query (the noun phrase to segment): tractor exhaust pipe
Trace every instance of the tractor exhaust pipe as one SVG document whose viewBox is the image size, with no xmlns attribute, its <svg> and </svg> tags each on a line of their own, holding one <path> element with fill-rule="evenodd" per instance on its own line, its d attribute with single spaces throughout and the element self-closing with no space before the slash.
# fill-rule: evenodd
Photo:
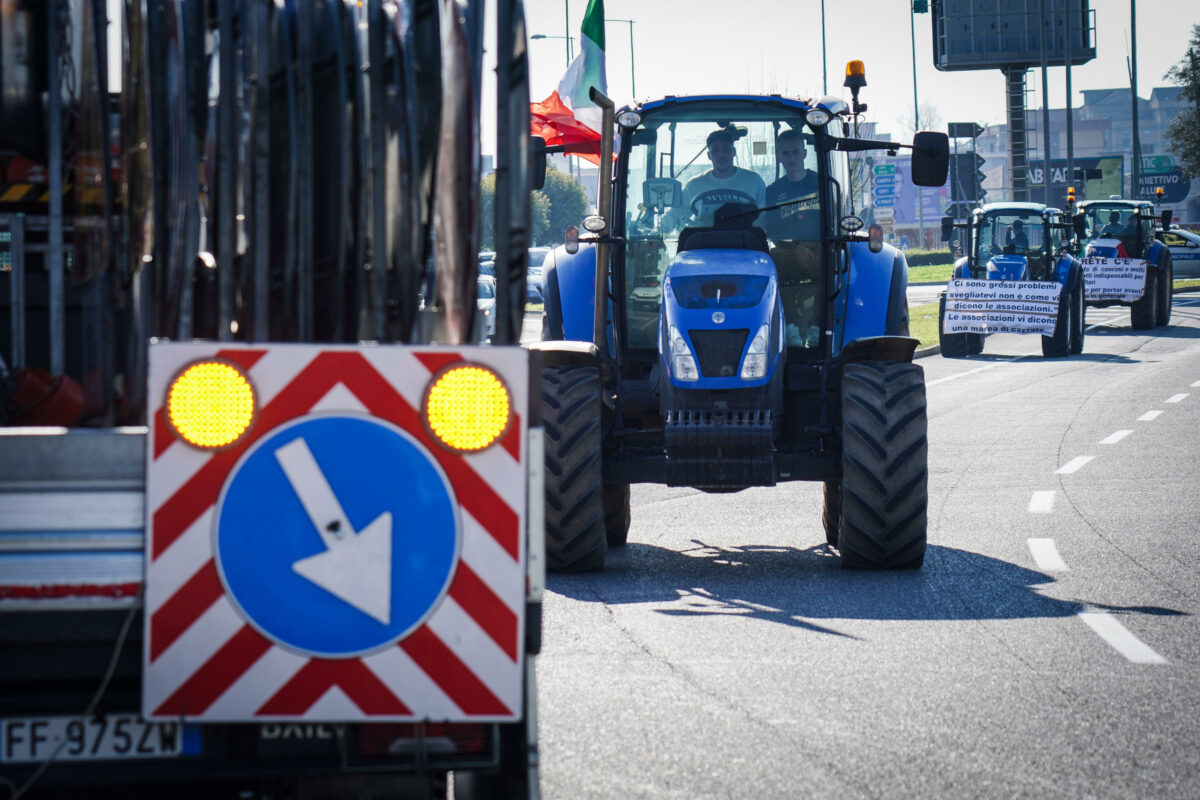
<svg viewBox="0 0 1200 800">
<path fill-rule="evenodd" d="M 606 221 L 596 248 L 595 296 L 593 342 L 602 353 L 608 353 L 605 333 L 607 314 L 607 288 L 609 245 L 606 240 L 611 228 L 608 218 L 611 208 L 614 104 L 607 96 L 591 87 L 589 97 L 602 110 L 600 166 L 598 177 L 598 215 Z"/>
</svg>

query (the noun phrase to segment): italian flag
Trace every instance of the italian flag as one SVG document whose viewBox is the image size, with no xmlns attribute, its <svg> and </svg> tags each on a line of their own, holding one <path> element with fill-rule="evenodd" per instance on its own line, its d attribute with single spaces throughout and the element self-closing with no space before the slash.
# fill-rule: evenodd
<svg viewBox="0 0 1200 800">
<path fill-rule="evenodd" d="M 592 86 L 607 95 L 603 0 L 589 0 L 582 25 L 580 51 L 568 68 L 555 91 L 541 103 L 531 103 L 531 134 L 545 139 L 547 145 L 565 145 L 565 152 L 576 154 L 598 165 L 600 151 L 601 109 L 590 101 L 589 90 Z"/>
</svg>

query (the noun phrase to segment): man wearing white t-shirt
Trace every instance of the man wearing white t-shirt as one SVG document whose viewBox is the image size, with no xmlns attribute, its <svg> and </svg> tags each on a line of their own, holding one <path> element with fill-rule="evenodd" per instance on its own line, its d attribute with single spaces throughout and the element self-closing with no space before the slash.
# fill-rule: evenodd
<svg viewBox="0 0 1200 800">
<path fill-rule="evenodd" d="M 765 206 L 766 187 L 762 178 L 756 172 L 734 166 L 734 136 L 726 129 L 719 129 L 709 134 L 706 141 L 709 157 L 712 163 L 712 169 L 690 180 L 683 189 L 684 213 L 693 215 L 694 220 L 688 224 L 698 226 L 712 226 L 714 222 L 713 215 L 716 210 L 727 203 L 740 203 L 760 208 Z"/>
</svg>

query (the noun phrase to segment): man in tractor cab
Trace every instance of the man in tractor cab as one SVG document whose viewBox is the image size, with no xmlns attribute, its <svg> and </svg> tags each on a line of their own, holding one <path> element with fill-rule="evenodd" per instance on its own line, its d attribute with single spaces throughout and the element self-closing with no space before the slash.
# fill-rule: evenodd
<svg viewBox="0 0 1200 800">
<path fill-rule="evenodd" d="M 1023 254 L 1027 251 L 1029 246 L 1028 237 L 1024 229 L 1024 222 L 1020 219 L 1016 219 L 1011 225 L 1006 233 L 1004 254 Z"/>
<path fill-rule="evenodd" d="M 764 213 L 767 232 L 773 244 L 771 251 L 779 278 L 790 346 L 816 346 L 817 335 L 814 331 L 817 312 L 816 301 L 820 271 L 820 237 L 818 183 L 816 173 L 806 167 L 805 160 L 807 151 L 802 133 L 794 128 L 780 132 L 776 140 L 776 154 L 785 174 L 766 188 L 766 203 L 767 207 L 781 205 Z"/>
<path fill-rule="evenodd" d="M 734 165 L 734 134 L 727 128 L 720 128 L 707 135 L 706 144 L 712 169 L 690 180 L 683 189 L 683 208 L 694 217 L 688 224 L 694 226 L 712 226 L 714 222 L 714 213 L 719 207 L 731 203 L 745 204 L 758 208 L 765 206 L 766 187 L 764 181 L 755 172 Z"/>
</svg>

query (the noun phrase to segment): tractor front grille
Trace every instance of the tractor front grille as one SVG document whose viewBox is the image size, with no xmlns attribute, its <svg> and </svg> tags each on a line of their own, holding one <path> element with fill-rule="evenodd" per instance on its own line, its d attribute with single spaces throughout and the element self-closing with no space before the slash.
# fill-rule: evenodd
<svg viewBox="0 0 1200 800">
<path fill-rule="evenodd" d="M 692 329 L 688 333 L 695 348 L 701 374 L 706 377 L 734 377 L 738 375 L 741 357 L 749 333 L 748 329 L 716 330 Z"/>
</svg>

